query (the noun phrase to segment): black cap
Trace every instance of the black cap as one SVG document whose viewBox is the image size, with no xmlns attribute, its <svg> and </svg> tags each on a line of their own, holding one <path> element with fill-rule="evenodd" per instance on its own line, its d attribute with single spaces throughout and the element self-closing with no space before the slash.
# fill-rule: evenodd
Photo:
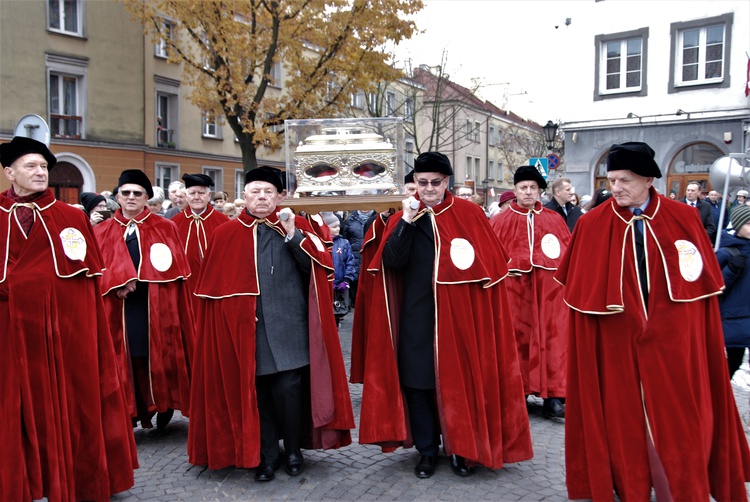
<svg viewBox="0 0 750 502">
<path fill-rule="evenodd" d="M 100 202 L 104 202 L 105 200 L 104 196 L 96 193 L 90 192 L 82 192 L 80 195 L 80 201 L 83 206 L 86 213 L 89 214 Z"/>
<path fill-rule="evenodd" d="M 21 136 L 16 136 L 8 143 L 0 144 L 0 164 L 4 167 L 10 167 L 17 159 L 26 154 L 35 153 L 42 155 L 47 162 L 49 171 L 54 165 L 58 161 L 45 144 L 34 139 Z"/>
<path fill-rule="evenodd" d="M 441 153 L 437 152 L 424 152 L 417 157 L 414 164 L 414 173 L 423 172 L 434 172 L 446 175 L 451 177 L 454 173 L 449 160 L 448 157 Z"/>
<path fill-rule="evenodd" d="M 212 178 L 204 174 L 191 174 L 185 173 L 182 177 L 186 188 L 189 188 L 193 186 L 201 186 L 212 187 L 214 186 L 214 182 Z"/>
<path fill-rule="evenodd" d="M 285 188 L 282 183 L 281 171 L 268 166 L 260 166 L 245 173 L 245 184 L 255 181 L 261 181 L 269 183 L 275 186 L 280 194 Z"/>
<path fill-rule="evenodd" d="M 607 157 L 607 171 L 628 170 L 645 177 L 661 178 L 662 174 L 654 159 L 655 152 L 646 143 L 640 142 L 627 142 L 620 144 L 615 144 L 611 147 Z"/>
<path fill-rule="evenodd" d="M 118 187 L 127 184 L 135 184 L 143 187 L 146 191 L 150 199 L 154 196 L 152 185 L 148 177 L 143 171 L 136 169 L 131 169 L 129 170 L 124 170 L 121 174 L 118 181 Z"/>
<path fill-rule="evenodd" d="M 540 189 L 546 189 L 547 185 L 546 181 L 536 167 L 527 165 L 525 165 L 517 168 L 514 174 L 514 179 L 513 181 L 514 185 L 522 181 L 536 181 Z"/>
<path fill-rule="evenodd" d="M 412 169 L 409 173 L 405 175 L 404 180 L 404 182 L 405 184 L 410 183 L 414 183 L 414 170 Z"/>
</svg>

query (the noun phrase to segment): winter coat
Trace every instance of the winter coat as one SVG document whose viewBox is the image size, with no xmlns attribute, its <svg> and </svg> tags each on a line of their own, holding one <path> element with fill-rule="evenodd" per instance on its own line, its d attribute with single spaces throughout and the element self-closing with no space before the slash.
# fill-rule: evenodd
<svg viewBox="0 0 750 502">
<path fill-rule="evenodd" d="M 723 293 L 719 298 L 726 347 L 750 347 L 750 288 L 750 248 L 750 240 L 736 236 L 734 231 L 723 230 L 721 238 L 720 248 L 717 252 L 717 258 L 721 267 L 726 287 Z M 732 271 L 728 264 L 735 255 L 728 248 L 735 248 L 742 254 L 748 257 L 748 266 L 738 274 Z"/>
<path fill-rule="evenodd" d="M 333 245 L 332 249 L 334 269 L 334 287 L 347 280 L 350 284 L 358 278 L 358 271 L 357 262 L 348 240 L 340 236 L 333 237 Z"/>
</svg>

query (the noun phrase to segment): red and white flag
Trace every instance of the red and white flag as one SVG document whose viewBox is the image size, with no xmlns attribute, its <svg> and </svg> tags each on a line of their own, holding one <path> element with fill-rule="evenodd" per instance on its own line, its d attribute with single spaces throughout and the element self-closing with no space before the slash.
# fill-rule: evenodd
<svg viewBox="0 0 750 502">
<path fill-rule="evenodd" d="M 750 57 L 748 57 L 747 74 L 746 80 L 745 95 L 747 98 L 750 94 Z"/>
</svg>

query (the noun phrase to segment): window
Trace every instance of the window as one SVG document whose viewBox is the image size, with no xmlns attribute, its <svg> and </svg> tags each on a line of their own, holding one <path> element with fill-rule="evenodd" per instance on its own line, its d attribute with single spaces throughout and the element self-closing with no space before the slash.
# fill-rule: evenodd
<svg viewBox="0 0 750 502">
<path fill-rule="evenodd" d="M 481 174 L 481 159 L 475 156 L 474 161 L 474 175 L 473 179 L 478 183 L 482 179 Z"/>
<path fill-rule="evenodd" d="M 214 193 L 218 192 L 223 191 L 223 169 L 218 167 L 210 167 L 202 166 L 202 173 L 210 177 L 214 182 L 214 186 L 211 191 Z"/>
<path fill-rule="evenodd" d="M 494 146 L 496 143 L 495 131 L 495 127 L 493 126 L 489 126 L 488 137 L 488 142 L 489 146 Z"/>
<path fill-rule="evenodd" d="M 494 162 L 493 160 L 489 160 L 488 165 L 488 172 L 487 179 L 490 180 L 494 179 Z"/>
<path fill-rule="evenodd" d="M 393 116 L 395 112 L 396 108 L 396 96 L 395 92 L 391 91 L 386 91 L 386 116 Z"/>
<path fill-rule="evenodd" d="M 174 39 L 174 34 L 175 26 L 173 22 L 163 18 L 159 27 L 159 33 L 162 37 L 155 45 L 155 56 L 163 58 L 167 58 L 169 55 L 168 51 L 169 51 L 168 43 L 164 39 L 170 40 L 170 41 Z"/>
<path fill-rule="evenodd" d="M 280 88 L 282 87 L 283 80 L 282 79 L 282 65 L 281 61 L 277 61 L 272 65 L 270 73 L 270 77 L 271 81 L 270 83 L 273 87 Z"/>
<path fill-rule="evenodd" d="M 156 125 L 155 138 L 156 147 L 167 148 L 176 148 L 179 139 L 178 130 L 178 125 L 179 81 L 177 81 L 156 75 L 155 77 L 156 97 L 156 114 L 155 121 Z"/>
<path fill-rule="evenodd" d="M 726 70 L 730 67 L 731 41 L 731 31 L 733 23 L 733 13 L 720 16 L 683 23 L 675 23 L 671 24 L 672 50 L 672 58 L 670 62 L 670 72 L 669 93 L 676 92 L 682 90 L 688 90 L 696 86 L 729 87 L 729 77 Z"/>
<path fill-rule="evenodd" d="M 360 92 L 356 93 L 351 94 L 351 105 L 353 108 L 362 109 L 364 106 L 364 97 L 365 99 L 364 93 Z"/>
<path fill-rule="evenodd" d="M 480 122 L 474 122 L 474 142 L 480 143 L 480 132 L 481 126 Z"/>
<path fill-rule="evenodd" d="M 83 36 L 83 32 L 82 28 L 83 22 L 83 0 L 48 0 L 47 4 L 48 26 L 50 30 L 77 36 Z"/>
<path fill-rule="evenodd" d="M 234 199 L 242 199 L 244 190 L 245 182 L 245 172 L 241 169 L 235 169 L 235 174 L 234 176 L 235 180 Z"/>
<path fill-rule="evenodd" d="M 504 166 L 503 162 L 497 162 L 497 169 L 496 178 L 494 178 L 502 182 L 503 180 L 504 173 L 503 172 L 503 166 Z"/>
<path fill-rule="evenodd" d="M 210 120 L 207 115 L 203 114 L 202 117 L 202 133 L 203 137 L 221 139 L 220 128 L 218 122 L 215 118 Z"/>
<path fill-rule="evenodd" d="M 647 92 L 647 64 L 648 28 L 643 28 L 638 30 L 606 35 L 599 35 L 595 37 L 595 45 L 597 49 L 595 64 L 595 92 L 594 99 L 599 100 L 627 95 L 645 96 Z"/>
<path fill-rule="evenodd" d="M 477 182 L 481 179 L 481 167 L 480 169 L 481 160 L 479 157 L 467 156 L 466 159 L 466 169 L 465 178 Z"/>
<path fill-rule="evenodd" d="M 404 102 L 404 118 L 406 121 L 413 122 L 414 120 L 414 98 L 406 98 Z"/>
<path fill-rule="evenodd" d="M 179 174 L 179 165 L 156 163 L 155 166 L 155 184 L 164 189 L 166 194 L 168 191 L 169 184 L 175 181 L 180 181 Z"/>
<path fill-rule="evenodd" d="M 80 139 L 84 137 L 84 119 L 86 108 L 86 85 L 88 60 L 84 58 L 46 54 L 45 58 L 48 75 L 48 104 L 50 133 L 52 137 Z"/>
</svg>

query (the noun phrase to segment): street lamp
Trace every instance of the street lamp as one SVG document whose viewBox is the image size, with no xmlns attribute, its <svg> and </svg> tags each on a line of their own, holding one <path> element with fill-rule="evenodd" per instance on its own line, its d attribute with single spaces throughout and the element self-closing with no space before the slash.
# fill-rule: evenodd
<svg viewBox="0 0 750 502">
<path fill-rule="evenodd" d="M 489 179 L 485 179 L 481 182 L 484 192 L 484 208 L 487 208 L 488 196 Z"/>
<path fill-rule="evenodd" d="M 550 120 L 548 120 L 547 124 L 542 127 L 544 135 L 548 150 L 552 150 L 555 142 L 558 128 L 558 125 L 554 123 Z"/>
</svg>

